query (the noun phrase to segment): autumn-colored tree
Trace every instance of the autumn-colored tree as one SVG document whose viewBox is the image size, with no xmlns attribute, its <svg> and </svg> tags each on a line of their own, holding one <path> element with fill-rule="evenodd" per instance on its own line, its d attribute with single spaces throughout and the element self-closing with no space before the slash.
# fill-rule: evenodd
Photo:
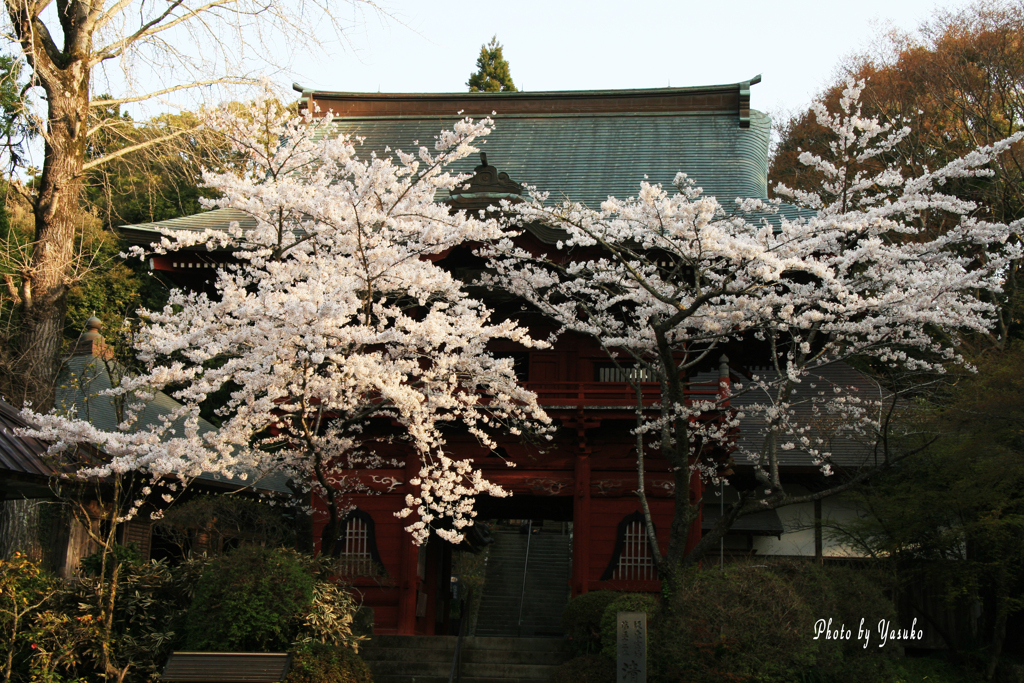
<svg viewBox="0 0 1024 683">
<path fill-rule="evenodd" d="M 842 76 L 818 98 L 828 106 L 838 102 L 847 76 L 868 81 L 862 100 L 865 112 L 899 127 L 910 121 L 914 130 L 895 154 L 903 168 L 914 173 L 933 168 L 973 149 L 1008 137 L 1024 125 L 1024 5 L 1004 3 L 980 3 L 955 12 L 941 11 L 915 34 L 889 33 L 875 52 L 859 54 L 841 65 Z M 808 110 L 781 124 L 781 139 L 772 160 L 770 179 L 794 187 L 813 188 L 819 179 L 797 160 L 801 151 L 822 152 L 826 143 L 812 114 Z M 1024 149 L 1018 145 L 1012 154 L 1006 154 L 994 164 L 996 175 L 988 182 L 973 181 L 967 190 L 994 218 L 1010 221 L 1024 213 L 1024 187 L 1020 186 Z"/>
<path fill-rule="evenodd" d="M 509 64 L 503 55 L 503 48 L 494 35 L 488 44 L 482 46 L 476 65 L 478 70 L 472 74 L 467 82 L 470 92 L 518 92 L 511 78 Z"/>
</svg>

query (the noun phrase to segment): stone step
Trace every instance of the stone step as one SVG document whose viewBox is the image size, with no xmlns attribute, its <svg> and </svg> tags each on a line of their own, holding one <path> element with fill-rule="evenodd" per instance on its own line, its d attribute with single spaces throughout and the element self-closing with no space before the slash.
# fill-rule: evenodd
<svg viewBox="0 0 1024 683">
<path fill-rule="evenodd" d="M 476 635 L 487 637 L 560 637 L 562 627 L 560 618 L 553 618 L 533 621 L 524 619 L 521 626 L 516 618 L 508 620 L 496 620 L 477 624 Z"/>
<path fill-rule="evenodd" d="M 568 536 L 552 536 L 541 537 L 506 532 L 496 534 L 496 543 L 491 547 L 475 633 L 482 636 L 559 635 L 561 630 L 561 617 L 569 595 L 570 562 L 570 540 Z M 529 553 L 527 562 L 527 544 L 529 544 Z"/>
<path fill-rule="evenodd" d="M 547 683 L 555 667 L 567 659 L 562 650 L 563 638 L 517 638 L 476 636 L 464 638 L 462 648 L 461 683 Z M 456 636 L 374 636 L 359 652 L 372 671 L 374 683 L 447 683 L 457 640 Z"/>
<path fill-rule="evenodd" d="M 534 609 L 526 609 L 520 612 L 519 601 L 483 611 L 479 617 L 487 622 L 518 622 L 520 619 L 524 621 L 540 621 L 549 620 L 556 617 L 560 619 L 563 608 L 556 605 L 544 610 Z"/>
<path fill-rule="evenodd" d="M 570 557 L 549 557 L 551 558 L 538 557 L 531 553 L 528 568 L 538 567 L 539 568 L 553 568 L 566 564 L 570 561 Z M 495 568 L 495 570 L 512 573 L 517 572 L 522 572 L 524 561 L 524 557 L 512 557 L 502 556 L 502 566 Z"/>
<path fill-rule="evenodd" d="M 461 658 L 464 663 L 484 664 L 497 662 L 514 665 L 539 665 L 552 666 L 560 664 L 564 659 L 563 653 L 558 651 L 500 650 L 487 650 L 465 649 L 465 643 Z M 449 666 L 454 655 L 454 649 L 406 648 L 360 648 L 360 654 L 366 663 L 403 664 L 411 662 L 424 665 L 441 663 Z"/>
<path fill-rule="evenodd" d="M 463 637 L 463 649 L 505 651 L 559 652 L 562 646 L 562 638 L 523 638 L 519 639 L 476 637 Z M 448 648 L 453 652 L 457 642 L 457 636 L 414 636 L 392 635 L 375 635 L 359 650 L 375 648 L 408 648 L 437 649 Z"/>
<path fill-rule="evenodd" d="M 540 589 L 551 588 L 549 589 L 560 588 L 568 585 L 568 574 L 565 572 L 549 573 L 538 576 L 529 576 L 525 584 L 529 588 Z M 501 591 L 509 594 L 521 591 L 524 584 L 521 573 L 518 573 L 510 577 L 503 577 L 499 574 L 488 575 L 488 578 L 504 579 L 505 585 L 494 587 Z M 560 579 L 564 579 L 565 583 L 555 586 L 551 582 Z"/>
<path fill-rule="evenodd" d="M 448 676 L 441 677 L 419 676 L 407 676 L 388 676 L 374 677 L 374 683 L 448 683 Z M 543 678 L 534 679 L 524 678 L 472 678 L 465 676 L 461 676 L 460 683 L 548 683 L 550 678 L 550 673 Z"/>
<path fill-rule="evenodd" d="M 498 637 L 550 637 L 560 632 L 560 629 L 556 630 L 552 630 L 540 627 L 532 628 L 525 624 L 522 628 L 512 625 L 506 628 L 499 628 L 495 627 L 482 630 L 484 635 Z"/>
<path fill-rule="evenodd" d="M 527 582 L 525 589 L 526 597 L 535 596 L 548 596 L 555 597 L 567 594 L 569 589 L 568 580 L 565 580 L 553 585 L 549 583 L 545 585 L 539 586 Z M 524 591 L 521 583 L 520 585 L 505 589 L 500 592 L 486 592 L 481 599 L 481 604 L 487 604 L 487 602 L 493 599 L 505 600 L 510 599 L 518 602 L 523 595 Z"/>
<path fill-rule="evenodd" d="M 501 662 L 489 662 L 479 663 L 467 662 L 464 657 L 461 670 L 463 677 L 472 677 L 506 679 L 513 678 L 544 679 L 556 665 L 516 664 L 509 664 Z M 376 661 L 370 667 L 375 681 L 380 676 L 394 676 L 409 675 L 439 677 L 449 675 L 451 668 L 451 660 L 443 662 Z"/>
<path fill-rule="evenodd" d="M 521 611 L 519 598 L 514 600 L 486 602 L 481 605 L 480 616 L 488 620 L 503 619 L 528 619 L 547 618 L 554 614 L 561 614 L 564 608 L 560 605 L 554 604 L 542 609 L 525 605 Z"/>
<path fill-rule="evenodd" d="M 537 547 L 531 546 L 530 551 L 530 556 L 558 558 L 569 555 L 568 544 L 563 547 Z M 522 559 L 526 553 L 526 548 L 523 546 L 518 548 L 506 547 L 498 548 L 507 557 Z"/>
</svg>

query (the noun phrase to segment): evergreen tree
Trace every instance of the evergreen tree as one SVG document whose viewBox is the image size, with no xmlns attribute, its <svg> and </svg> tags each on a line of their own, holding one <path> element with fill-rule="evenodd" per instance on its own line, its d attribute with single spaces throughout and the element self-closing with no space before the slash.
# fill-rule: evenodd
<svg viewBox="0 0 1024 683">
<path fill-rule="evenodd" d="M 511 78 L 508 61 L 503 57 L 502 47 L 494 35 L 489 43 L 481 47 L 481 51 L 476 63 L 478 71 L 471 75 L 467 83 L 470 92 L 518 92 Z"/>
<path fill-rule="evenodd" d="M 23 163 L 26 143 L 33 133 L 29 119 L 25 114 L 25 86 L 22 70 L 23 63 L 19 57 L 0 53 L 0 161 L 6 174 L 9 174 Z"/>
</svg>

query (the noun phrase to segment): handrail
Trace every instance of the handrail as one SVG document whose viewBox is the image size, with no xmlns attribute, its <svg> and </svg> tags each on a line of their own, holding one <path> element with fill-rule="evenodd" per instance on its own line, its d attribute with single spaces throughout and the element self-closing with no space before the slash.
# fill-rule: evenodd
<svg viewBox="0 0 1024 683">
<path fill-rule="evenodd" d="M 526 554 L 524 560 L 524 564 L 519 615 L 517 629 L 517 634 L 521 636 L 522 619 L 526 585 L 530 546 L 532 538 L 532 519 L 528 521 L 527 532 L 527 541 Z"/>
<path fill-rule="evenodd" d="M 466 597 L 461 612 L 457 641 L 448 683 L 452 683 L 461 679 L 461 650 L 466 624 L 470 618 L 471 601 L 473 592 L 471 587 L 467 587 L 466 592 Z"/>
</svg>

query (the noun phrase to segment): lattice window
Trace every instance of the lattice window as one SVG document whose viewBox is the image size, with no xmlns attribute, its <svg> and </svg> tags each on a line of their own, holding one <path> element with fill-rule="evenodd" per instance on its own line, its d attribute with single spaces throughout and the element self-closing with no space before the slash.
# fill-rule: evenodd
<svg viewBox="0 0 1024 683">
<path fill-rule="evenodd" d="M 640 581 L 655 580 L 657 575 L 644 524 L 642 520 L 635 520 L 628 523 L 623 531 L 621 541 L 622 542 L 617 564 L 611 576 L 611 580 L 625 580 Z"/>
<path fill-rule="evenodd" d="M 377 557 L 372 519 L 367 514 L 360 511 L 351 513 L 345 524 L 343 535 L 343 541 L 336 556 L 338 560 L 337 570 L 341 575 L 350 577 L 361 576 L 375 576 L 381 574 L 381 567 L 379 558 Z"/>
</svg>

